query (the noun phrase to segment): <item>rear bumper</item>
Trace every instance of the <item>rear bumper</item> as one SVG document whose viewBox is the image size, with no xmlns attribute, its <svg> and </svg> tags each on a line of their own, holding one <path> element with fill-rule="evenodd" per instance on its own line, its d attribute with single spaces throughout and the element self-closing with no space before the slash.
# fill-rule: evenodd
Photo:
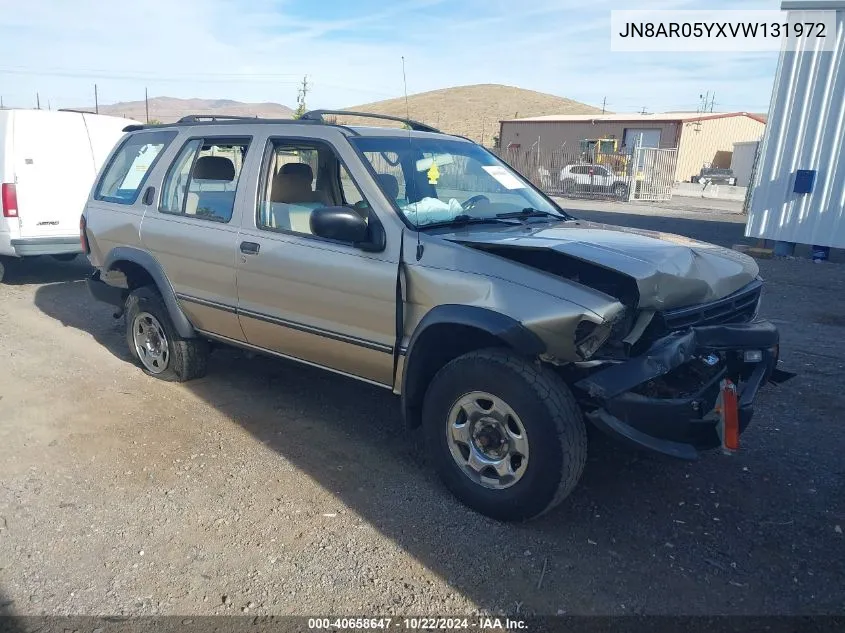
<svg viewBox="0 0 845 633">
<path fill-rule="evenodd" d="M 100 279 L 100 270 L 96 270 L 87 280 L 88 289 L 92 296 L 99 301 L 112 305 L 119 308 L 123 307 L 125 300 L 126 290 L 122 288 L 109 285 Z"/>
<path fill-rule="evenodd" d="M 753 415 L 753 402 L 760 388 L 771 379 L 777 363 L 779 334 L 774 325 L 766 320 L 751 323 L 701 327 L 670 335 L 655 342 L 645 354 L 595 373 L 577 382 L 575 386 L 587 396 L 587 418 L 603 431 L 636 446 L 683 459 L 696 459 L 699 451 L 719 447 L 721 443 L 718 428 L 719 419 L 714 410 L 719 396 L 720 382 L 726 377 L 737 383 L 739 400 L 739 431 L 745 431 Z M 688 384 L 676 397 L 651 397 L 645 394 L 648 386 L 662 383 L 676 372 L 690 369 L 689 364 L 701 364 L 702 380 Z M 748 350 L 759 350 L 762 358 L 755 362 L 745 362 L 744 353 Z M 713 363 L 712 367 L 704 361 L 705 357 Z"/>
<path fill-rule="evenodd" d="M 17 256 L 54 255 L 63 254 L 82 253 L 82 247 L 78 236 L 59 236 L 55 237 L 19 238 L 10 240 L 11 246 Z"/>
</svg>

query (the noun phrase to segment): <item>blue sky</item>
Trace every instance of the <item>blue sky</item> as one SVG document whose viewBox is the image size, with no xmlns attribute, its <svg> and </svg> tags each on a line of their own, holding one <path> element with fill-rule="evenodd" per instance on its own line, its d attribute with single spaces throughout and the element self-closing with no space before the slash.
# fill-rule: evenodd
<svg viewBox="0 0 845 633">
<path fill-rule="evenodd" d="M 610 10 L 635 8 L 700 9 L 700 3 L 689 0 L 643 0 L 635 6 L 619 0 L 355 0 L 148 0 L 128 2 L 121 0 L 0 0 L 0 93 L 6 106 L 34 107 L 36 92 L 54 108 L 93 104 L 93 84 L 97 82 L 101 103 L 143 99 L 145 85 L 151 96 L 227 98 L 243 101 L 274 101 L 294 106 L 298 83 L 305 74 L 313 87 L 307 102 L 310 107 L 344 107 L 402 95 L 402 55 L 406 60 L 408 88 L 411 93 L 464 84 L 502 83 L 559 95 L 600 106 L 605 97 L 611 111 L 695 110 L 702 92 L 715 92 L 716 110 L 767 111 L 777 59 L 777 53 L 661 54 L 610 52 Z M 779 9 L 779 0 L 710 0 L 706 8 Z"/>
</svg>

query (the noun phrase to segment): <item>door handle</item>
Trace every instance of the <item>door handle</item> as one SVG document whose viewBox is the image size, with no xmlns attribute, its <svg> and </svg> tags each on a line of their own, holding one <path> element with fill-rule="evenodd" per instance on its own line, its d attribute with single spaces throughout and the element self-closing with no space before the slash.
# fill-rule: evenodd
<svg viewBox="0 0 845 633">
<path fill-rule="evenodd" d="M 258 243 L 245 241 L 240 244 L 240 251 L 245 254 L 258 254 L 260 249 L 260 245 Z"/>
<path fill-rule="evenodd" d="M 155 193 L 155 189 L 153 186 L 149 186 L 145 191 L 142 200 L 143 204 L 148 206 L 152 204 L 154 199 Z"/>
</svg>

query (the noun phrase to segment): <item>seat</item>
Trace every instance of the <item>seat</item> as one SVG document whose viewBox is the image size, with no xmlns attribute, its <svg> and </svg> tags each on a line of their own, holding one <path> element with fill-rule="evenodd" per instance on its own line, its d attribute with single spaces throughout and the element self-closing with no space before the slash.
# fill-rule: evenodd
<svg viewBox="0 0 845 633">
<path fill-rule="evenodd" d="M 299 174 L 285 173 L 281 170 L 273 179 L 267 222 L 270 227 L 291 230 L 302 233 L 311 233 L 310 226 L 310 215 L 313 210 L 326 206 L 322 201 L 316 201 L 315 198 L 319 198 L 310 187 L 310 183 Z"/>
<path fill-rule="evenodd" d="M 216 219 L 227 221 L 231 220 L 236 191 L 227 189 L 227 185 L 235 180 L 236 173 L 234 164 L 229 158 L 218 156 L 204 156 L 197 159 L 192 175 L 189 189 L 196 187 L 195 191 L 190 191 L 187 195 L 186 214 L 193 215 L 201 214 Z"/>
<path fill-rule="evenodd" d="M 286 173 L 282 170 L 275 176 L 273 180 L 270 198 L 271 202 L 294 204 L 315 202 L 315 197 L 310 185 L 310 181 L 304 180 L 301 175 Z"/>
<path fill-rule="evenodd" d="M 281 176 L 288 176 L 298 179 L 303 183 L 310 195 L 305 199 L 296 200 L 299 202 L 318 202 L 326 206 L 333 204 L 328 196 L 321 190 L 313 190 L 312 185 L 314 178 L 312 167 L 305 163 L 288 163 L 283 165 L 279 172 L 274 179 L 274 189 L 276 180 Z M 272 200 L 281 202 L 284 200 L 275 200 L 270 193 Z M 305 194 L 299 194 L 302 198 Z"/>
<path fill-rule="evenodd" d="M 398 199 L 400 190 L 399 184 L 397 178 L 389 174 L 383 173 L 376 174 L 377 181 L 385 195 L 392 200 Z"/>
<path fill-rule="evenodd" d="M 235 168 L 233 162 L 229 158 L 222 156 L 204 156 L 197 159 L 193 171 L 193 178 L 200 180 L 210 180 L 232 182 L 235 178 Z"/>
</svg>

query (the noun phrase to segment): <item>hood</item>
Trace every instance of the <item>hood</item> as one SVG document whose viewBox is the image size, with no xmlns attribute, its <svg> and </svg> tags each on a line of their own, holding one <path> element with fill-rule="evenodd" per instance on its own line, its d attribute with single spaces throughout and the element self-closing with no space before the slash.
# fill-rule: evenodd
<svg viewBox="0 0 845 633">
<path fill-rule="evenodd" d="M 620 274 L 636 283 L 639 308 L 660 310 L 696 305 L 720 299 L 744 287 L 757 277 L 759 268 L 753 259 L 736 251 L 672 234 L 580 221 L 538 226 L 524 225 L 506 229 L 481 230 L 478 225 L 440 236 L 445 239 L 499 255 L 596 288 L 613 296 L 619 296 L 619 292 L 613 292 L 614 279 L 618 280 Z M 590 281 L 600 277 L 596 268 L 618 273 L 607 277 L 611 286 L 598 287 Z M 583 275 L 586 263 L 593 274 Z"/>
</svg>

